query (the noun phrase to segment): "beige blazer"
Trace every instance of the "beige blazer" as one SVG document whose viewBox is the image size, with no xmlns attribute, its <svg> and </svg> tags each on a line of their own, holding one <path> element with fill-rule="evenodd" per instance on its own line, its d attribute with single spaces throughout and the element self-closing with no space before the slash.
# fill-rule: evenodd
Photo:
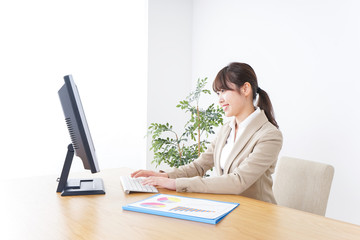
<svg viewBox="0 0 360 240">
<path fill-rule="evenodd" d="M 273 193 L 272 188 L 273 181 L 271 176 L 274 171 L 280 150 L 282 146 L 282 134 L 276 127 L 269 122 L 263 110 L 261 110 L 261 114 L 255 117 L 246 128 L 240 138 L 235 144 L 225 164 L 224 171 L 220 166 L 220 160 L 221 152 L 230 133 L 231 128 L 228 123 L 224 124 L 221 128 L 215 139 L 207 149 L 200 157 L 190 164 L 177 168 L 166 171 L 170 178 L 176 178 L 176 191 L 181 192 L 194 192 L 224 194 L 236 194 L 272 203 L 276 203 Z M 205 173 L 214 166 L 217 176 L 204 178 Z"/>
</svg>

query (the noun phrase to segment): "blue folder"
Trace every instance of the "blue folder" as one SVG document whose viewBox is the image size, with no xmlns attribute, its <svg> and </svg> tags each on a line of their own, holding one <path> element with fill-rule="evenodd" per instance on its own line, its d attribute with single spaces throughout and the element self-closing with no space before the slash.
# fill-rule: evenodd
<svg viewBox="0 0 360 240">
<path fill-rule="evenodd" d="M 221 215 L 214 218 L 208 218 L 200 217 L 185 215 L 180 213 L 176 213 L 167 211 L 160 211 L 153 208 L 150 208 L 134 206 L 134 204 L 142 202 L 146 202 L 147 199 L 150 199 L 155 198 L 161 195 L 170 197 L 179 198 L 190 198 L 188 197 L 187 197 L 172 195 L 157 194 L 157 195 L 152 196 L 143 200 L 130 204 L 126 205 L 121 208 L 124 210 L 138 212 L 156 215 L 169 217 L 187 220 L 200 222 L 212 224 L 216 224 L 219 222 L 233 210 L 238 206 L 239 206 L 239 203 L 226 202 L 210 200 L 205 199 L 193 198 L 191 199 L 195 199 L 207 202 L 229 204 L 231 209 L 227 211 Z"/>
</svg>

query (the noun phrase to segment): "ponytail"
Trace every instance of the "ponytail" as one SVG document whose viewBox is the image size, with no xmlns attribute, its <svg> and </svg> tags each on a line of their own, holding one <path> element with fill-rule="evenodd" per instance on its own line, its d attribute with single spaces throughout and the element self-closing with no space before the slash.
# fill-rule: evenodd
<svg viewBox="0 0 360 240">
<path fill-rule="evenodd" d="M 269 121 L 270 122 L 276 127 L 279 128 L 279 127 L 275 119 L 275 116 L 271 101 L 267 93 L 259 87 L 257 88 L 258 98 L 257 107 L 258 107 L 263 110 L 264 110 L 265 114 Z"/>
</svg>

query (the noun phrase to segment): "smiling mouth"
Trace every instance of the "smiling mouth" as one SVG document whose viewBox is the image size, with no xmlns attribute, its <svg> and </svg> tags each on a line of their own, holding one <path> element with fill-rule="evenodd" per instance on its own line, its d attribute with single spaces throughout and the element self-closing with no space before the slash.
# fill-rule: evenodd
<svg viewBox="0 0 360 240">
<path fill-rule="evenodd" d="M 223 105 L 222 107 L 224 111 L 227 110 L 227 109 L 229 105 L 227 104 L 228 105 Z"/>
</svg>

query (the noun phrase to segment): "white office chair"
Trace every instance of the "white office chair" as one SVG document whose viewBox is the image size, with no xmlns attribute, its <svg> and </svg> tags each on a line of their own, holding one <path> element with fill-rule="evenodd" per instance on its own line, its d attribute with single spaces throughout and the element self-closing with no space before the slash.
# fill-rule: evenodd
<svg viewBox="0 0 360 240">
<path fill-rule="evenodd" d="M 326 164 L 289 157 L 282 157 L 278 162 L 275 174 L 275 179 L 273 188 L 276 201 L 280 206 L 284 206 L 312 213 L 324 216 L 326 211 L 327 204 L 332 182 L 334 171 L 333 166 Z"/>
</svg>

